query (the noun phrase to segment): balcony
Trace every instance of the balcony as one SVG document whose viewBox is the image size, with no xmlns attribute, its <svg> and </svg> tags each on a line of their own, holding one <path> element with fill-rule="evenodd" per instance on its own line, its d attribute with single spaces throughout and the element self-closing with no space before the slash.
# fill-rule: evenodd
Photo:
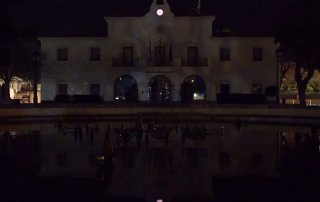
<svg viewBox="0 0 320 202">
<path fill-rule="evenodd" d="M 112 58 L 112 66 L 115 67 L 134 67 L 138 66 L 139 62 L 139 58 L 135 58 L 129 59 L 121 57 L 117 57 L 119 58 Z"/>
<path fill-rule="evenodd" d="M 153 58 L 148 58 L 146 59 L 147 63 L 147 66 L 172 66 L 173 64 L 173 63 L 172 59 L 166 58 L 157 59 Z"/>
<path fill-rule="evenodd" d="M 191 66 L 195 67 L 208 66 L 208 58 L 204 57 L 200 58 L 182 58 L 181 61 L 181 66 Z"/>
</svg>

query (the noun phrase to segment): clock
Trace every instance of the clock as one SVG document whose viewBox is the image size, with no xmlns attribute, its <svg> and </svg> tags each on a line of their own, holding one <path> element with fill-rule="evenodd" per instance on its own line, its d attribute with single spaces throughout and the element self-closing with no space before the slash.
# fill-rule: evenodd
<svg viewBox="0 0 320 202">
<path fill-rule="evenodd" d="M 162 16 L 164 13 L 163 9 L 157 9 L 156 13 L 158 16 Z"/>
</svg>

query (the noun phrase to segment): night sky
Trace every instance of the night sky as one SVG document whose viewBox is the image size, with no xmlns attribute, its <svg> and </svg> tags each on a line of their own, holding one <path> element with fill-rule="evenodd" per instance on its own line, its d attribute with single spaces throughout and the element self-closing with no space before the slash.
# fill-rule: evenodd
<svg viewBox="0 0 320 202">
<path fill-rule="evenodd" d="M 10 12 L 15 24 L 19 27 L 30 25 L 36 27 L 40 35 L 60 36 L 58 35 L 69 36 L 84 35 L 93 36 L 104 35 L 106 27 L 103 16 L 144 16 L 147 12 L 153 0 L 22 0 L 23 2 L 15 6 Z M 270 27 L 275 18 L 281 13 L 287 0 L 270 0 L 266 1 L 248 0 L 201 0 L 201 15 L 214 15 L 223 23 L 229 26 L 239 26 L 239 24 L 255 25 L 263 27 L 265 23 L 267 27 Z M 197 15 L 196 8 L 197 0 L 168 0 L 172 10 L 176 16 L 192 16 Z M 249 29 L 244 25 L 244 29 Z"/>
</svg>

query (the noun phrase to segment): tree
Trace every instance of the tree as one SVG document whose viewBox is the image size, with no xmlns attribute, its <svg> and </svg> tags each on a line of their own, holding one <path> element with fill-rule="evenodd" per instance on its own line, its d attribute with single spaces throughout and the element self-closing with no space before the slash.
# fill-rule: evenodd
<svg viewBox="0 0 320 202">
<path fill-rule="evenodd" d="M 20 30 L 16 28 L 10 20 L 8 16 L 8 10 L 0 14 L 0 30 L 4 30 L 0 32 L 0 77 L 4 82 L 3 86 L 4 90 L 3 98 L 8 102 L 10 99 L 10 88 L 9 84 L 13 77 L 29 78 L 30 79 L 35 77 L 36 72 L 35 67 L 38 71 L 37 65 L 34 58 L 35 52 L 40 53 L 40 41 L 36 37 L 35 33 L 35 29 L 28 27 Z"/>
<path fill-rule="evenodd" d="M 320 11 L 320 2 L 316 0 L 296 0 L 290 5 L 286 11 L 277 22 L 277 30 L 275 42 L 280 44 L 278 51 L 281 55 L 280 59 L 286 62 L 295 62 L 295 79 L 297 83 L 299 99 L 301 105 L 306 105 L 306 90 L 308 82 L 314 76 L 314 71 L 320 67 Z"/>
</svg>

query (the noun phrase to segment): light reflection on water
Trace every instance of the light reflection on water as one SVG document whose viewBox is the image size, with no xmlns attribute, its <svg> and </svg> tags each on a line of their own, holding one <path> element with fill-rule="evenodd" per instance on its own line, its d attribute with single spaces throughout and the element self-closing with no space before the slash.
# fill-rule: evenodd
<svg viewBox="0 0 320 202">
<path fill-rule="evenodd" d="M 295 126 L 279 126 L 230 123 L 163 123 L 119 122 L 77 122 L 58 121 L 50 123 L 41 123 L 0 125 L 1 159 L 8 161 L 8 165 L 15 167 L 16 172 L 28 175 L 45 177 L 52 176 L 60 176 L 94 178 L 98 180 L 107 180 L 110 186 L 107 192 L 120 195 L 152 197 L 145 192 L 156 193 L 167 198 L 175 196 L 193 195 L 212 196 L 212 177 L 252 176 L 263 177 L 280 177 L 279 166 L 295 164 L 294 160 L 300 161 L 313 152 L 315 147 L 310 128 Z"/>
</svg>

